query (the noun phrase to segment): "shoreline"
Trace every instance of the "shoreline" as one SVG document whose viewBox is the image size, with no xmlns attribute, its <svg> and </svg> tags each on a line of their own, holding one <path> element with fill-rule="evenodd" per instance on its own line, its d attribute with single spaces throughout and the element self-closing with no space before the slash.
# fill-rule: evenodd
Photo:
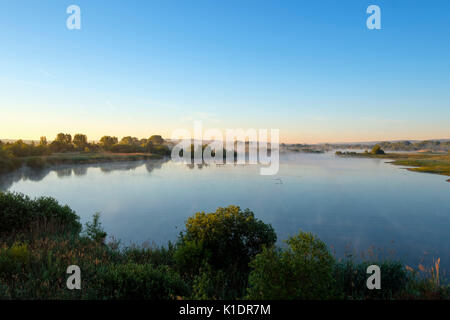
<svg viewBox="0 0 450 320">
<path fill-rule="evenodd" d="M 446 176 L 450 176 L 450 154 L 432 153 L 396 153 L 374 154 L 368 153 L 346 152 L 337 151 L 336 155 L 340 157 L 357 157 L 366 158 L 385 159 L 392 160 L 385 162 L 394 165 L 410 167 L 411 168 L 404 168 L 409 171 L 434 174 Z M 450 182 L 450 178 L 445 181 Z"/>
</svg>

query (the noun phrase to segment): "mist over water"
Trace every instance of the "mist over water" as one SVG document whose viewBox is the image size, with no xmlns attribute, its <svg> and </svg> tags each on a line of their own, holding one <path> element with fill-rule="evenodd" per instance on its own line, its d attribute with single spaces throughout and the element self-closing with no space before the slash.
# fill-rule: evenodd
<svg viewBox="0 0 450 320">
<path fill-rule="evenodd" d="M 421 263 L 431 263 L 433 258 L 441 257 L 441 266 L 450 271 L 450 185 L 444 176 L 412 172 L 387 163 L 384 159 L 338 158 L 333 153 L 317 154 L 290 153 L 280 155 L 280 168 L 277 176 L 261 176 L 258 165 L 187 166 L 173 163 L 169 160 L 128 162 L 91 165 L 61 166 L 41 171 L 22 170 L 13 174 L 0 177 L 0 189 L 21 192 L 31 197 L 44 196 L 55 197 L 61 204 L 67 204 L 81 216 L 83 224 L 90 219 L 94 212 L 100 212 L 103 225 L 109 236 L 121 239 L 123 245 L 138 244 L 148 241 L 160 245 L 176 240 L 187 218 L 198 211 L 210 212 L 221 206 L 235 205 L 251 209 L 259 219 L 272 224 L 280 241 L 302 230 L 315 233 L 331 247 L 339 258 L 349 251 L 362 252 L 373 247 L 374 254 L 380 257 L 391 255 L 414 267 Z"/>
</svg>

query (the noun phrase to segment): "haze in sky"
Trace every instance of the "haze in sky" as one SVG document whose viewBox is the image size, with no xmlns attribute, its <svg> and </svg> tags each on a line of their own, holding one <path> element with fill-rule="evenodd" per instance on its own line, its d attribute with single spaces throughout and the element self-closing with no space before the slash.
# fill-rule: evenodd
<svg viewBox="0 0 450 320">
<path fill-rule="evenodd" d="M 213 1 L 207 0 L 185 1 L 94 1 L 90 0 L 48 1 L 0 0 L 0 138 L 38 139 L 41 135 L 53 139 L 58 132 L 85 133 L 91 139 L 98 139 L 103 135 L 148 137 L 158 133 L 168 138 L 177 127 L 192 130 L 193 120 L 202 120 L 204 128 L 279 128 L 282 142 L 331 142 L 411 139 L 450 138 L 450 1 L 356 1 L 264 1 L 248 0 Z M 81 30 L 67 30 L 67 7 L 73 3 L 81 7 Z M 366 8 L 373 3 L 381 8 L 381 30 L 368 30 Z"/>
</svg>

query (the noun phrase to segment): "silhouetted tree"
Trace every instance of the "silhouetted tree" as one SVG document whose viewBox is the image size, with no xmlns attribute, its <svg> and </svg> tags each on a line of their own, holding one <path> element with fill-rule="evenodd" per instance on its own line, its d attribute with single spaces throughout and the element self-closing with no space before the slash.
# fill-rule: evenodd
<svg viewBox="0 0 450 320">
<path fill-rule="evenodd" d="M 147 140 L 150 142 L 155 145 L 159 145 L 164 143 L 164 139 L 159 135 L 153 135 Z"/>
<path fill-rule="evenodd" d="M 72 142 L 72 138 L 70 134 L 58 133 L 56 138 L 55 141 L 66 144 L 71 144 Z"/>
<path fill-rule="evenodd" d="M 121 138 L 120 144 L 129 145 L 139 145 L 139 139 L 135 137 L 128 136 Z"/>
<path fill-rule="evenodd" d="M 104 136 L 100 139 L 100 143 L 103 148 L 107 150 L 108 150 L 114 145 L 118 143 L 118 138 L 116 137 L 108 136 Z"/>
<path fill-rule="evenodd" d="M 47 146 L 48 142 L 47 143 L 47 138 L 45 136 L 41 136 L 43 137 L 40 137 L 40 141 L 39 145 L 42 146 Z"/>
<path fill-rule="evenodd" d="M 79 149 L 83 149 L 88 145 L 87 136 L 83 134 L 75 134 L 74 138 L 73 139 L 73 144 Z"/>
</svg>

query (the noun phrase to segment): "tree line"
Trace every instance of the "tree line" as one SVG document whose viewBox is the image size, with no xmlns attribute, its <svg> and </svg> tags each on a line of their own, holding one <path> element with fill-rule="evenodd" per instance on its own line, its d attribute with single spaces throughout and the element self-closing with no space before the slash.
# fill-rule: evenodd
<svg viewBox="0 0 450 320">
<path fill-rule="evenodd" d="M 0 140 L 0 148 L 3 154 L 8 153 L 15 157 L 43 156 L 54 153 L 77 152 L 103 152 L 126 153 L 153 153 L 166 155 L 170 151 L 164 140 L 160 135 L 154 135 L 147 139 L 139 139 L 135 137 L 128 136 L 124 137 L 119 141 L 117 137 L 111 136 L 103 136 L 99 142 L 89 142 L 86 134 L 75 134 L 72 138 L 72 134 L 62 133 L 58 133 L 54 140 L 48 143 L 46 136 L 41 137 L 39 142 L 26 143 L 22 140 L 18 140 L 14 142 L 5 143 Z"/>
<path fill-rule="evenodd" d="M 30 163 L 31 167 L 38 167 L 42 166 L 42 158 L 57 153 L 100 153 L 104 152 L 111 153 L 126 153 L 124 154 L 139 153 L 152 154 L 161 156 L 165 156 L 171 154 L 169 148 L 165 140 L 159 135 L 153 135 L 149 138 L 140 139 L 130 136 L 123 137 L 120 141 L 114 136 L 103 136 L 99 142 L 88 141 L 87 135 L 83 134 L 75 134 L 72 138 L 72 134 L 62 133 L 58 133 L 54 140 L 49 142 L 45 136 L 41 137 L 39 142 L 26 143 L 22 140 L 18 140 L 14 142 L 2 142 L 0 139 L 0 174 L 12 171 L 19 168 L 24 162 L 23 159 Z M 37 166 L 34 162 L 39 162 Z"/>
</svg>

